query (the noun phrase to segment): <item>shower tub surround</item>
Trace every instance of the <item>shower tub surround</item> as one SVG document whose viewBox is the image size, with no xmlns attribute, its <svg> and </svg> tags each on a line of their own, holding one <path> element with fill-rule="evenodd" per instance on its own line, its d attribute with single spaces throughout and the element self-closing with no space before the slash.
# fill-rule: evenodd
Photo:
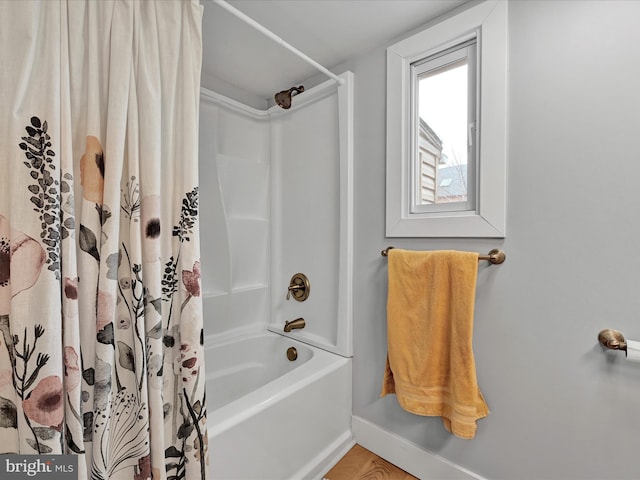
<svg viewBox="0 0 640 480">
<path fill-rule="evenodd" d="M 209 443 L 212 479 L 318 479 L 354 444 L 351 428 L 351 379 L 352 137 L 353 74 L 346 72 L 342 87 L 330 80 L 295 96 L 292 108 L 285 111 L 276 106 L 262 112 L 203 88 L 201 98 L 200 161 L 203 301 L 205 316 Z M 285 299 L 292 274 L 304 272 L 311 280 L 311 295 L 303 302 Z M 306 327 L 284 333 L 284 322 L 303 316 Z M 293 362 L 287 359 L 287 348 L 295 347 L 299 356 Z"/>
</svg>

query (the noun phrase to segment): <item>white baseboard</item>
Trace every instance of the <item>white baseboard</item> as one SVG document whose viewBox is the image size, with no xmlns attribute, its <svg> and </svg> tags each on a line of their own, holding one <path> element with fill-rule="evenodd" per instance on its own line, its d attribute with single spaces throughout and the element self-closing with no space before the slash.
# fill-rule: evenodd
<svg viewBox="0 0 640 480">
<path fill-rule="evenodd" d="M 423 448 L 360 417 L 352 416 L 352 426 L 355 442 L 411 474 L 421 479 L 436 480 L 486 480 L 485 478 L 438 455 Z"/>
<path fill-rule="evenodd" d="M 324 449 L 319 455 L 293 477 L 293 479 L 299 479 L 322 480 L 325 474 L 354 446 L 355 442 L 351 431 L 347 431 L 339 437 L 331 444 Z"/>
</svg>

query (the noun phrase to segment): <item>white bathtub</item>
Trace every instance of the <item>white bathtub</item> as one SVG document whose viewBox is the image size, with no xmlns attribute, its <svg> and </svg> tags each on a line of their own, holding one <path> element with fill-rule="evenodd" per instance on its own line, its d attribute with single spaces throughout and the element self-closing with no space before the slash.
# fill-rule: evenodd
<svg viewBox="0 0 640 480">
<path fill-rule="evenodd" d="M 223 480 L 287 480 L 318 479 L 353 443 L 350 426 L 351 412 L 351 360 L 341 356 L 318 349 L 277 334 L 266 332 L 261 334 L 212 344 L 205 342 L 209 444 L 212 478 Z M 286 352 L 291 345 L 297 349 L 298 359 L 292 362 L 287 359 Z"/>
</svg>

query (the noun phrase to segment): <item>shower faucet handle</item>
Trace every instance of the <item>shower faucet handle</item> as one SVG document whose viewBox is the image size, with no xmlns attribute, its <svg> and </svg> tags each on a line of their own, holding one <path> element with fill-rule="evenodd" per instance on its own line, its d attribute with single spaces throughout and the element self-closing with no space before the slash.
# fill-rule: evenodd
<svg viewBox="0 0 640 480">
<path fill-rule="evenodd" d="M 302 273 L 297 273 L 292 276 L 289 284 L 287 293 L 286 300 L 288 300 L 292 297 L 297 301 L 301 302 L 307 299 L 310 293 L 310 283 L 308 277 Z"/>
<path fill-rule="evenodd" d="M 293 291 L 304 289 L 305 289 L 305 286 L 303 285 L 290 285 L 288 288 L 288 290 L 286 298 L 288 301 L 290 298 L 292 290 Z"/>
</svg>

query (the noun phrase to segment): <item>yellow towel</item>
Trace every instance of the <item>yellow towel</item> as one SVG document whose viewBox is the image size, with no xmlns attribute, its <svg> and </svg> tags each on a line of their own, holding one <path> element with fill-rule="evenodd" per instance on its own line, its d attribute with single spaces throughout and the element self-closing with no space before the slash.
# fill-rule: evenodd
<svg viewBox="0 0 640 480">
<path fill-rule="evenodd" d="M 488 415 L 489 411 L 477 384 L 475 364 L 472 348 L 473 317 L 478 261 L 478 253 L 451 251 L 417 252 L 390 248 L 388 255 L 388 271 L 389 281 L 387 310 L 388 332 L 388 355 L 381 396 L 395 392 L 399 403 L 406 411 L 425 416 L 441 416 L 446 430 L 466 440 L 473 438 L 477 430 L 476 420 Z"/>
</svg>

